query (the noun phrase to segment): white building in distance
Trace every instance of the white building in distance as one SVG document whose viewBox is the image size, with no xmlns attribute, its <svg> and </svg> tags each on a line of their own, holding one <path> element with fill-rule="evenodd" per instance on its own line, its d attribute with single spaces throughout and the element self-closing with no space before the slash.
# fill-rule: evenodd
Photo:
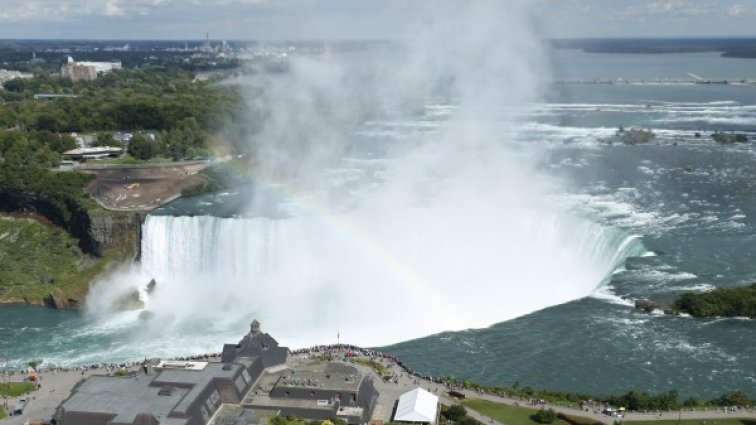
<svg viewBox="0 0 756 425">
<path fill-rule="evenodd" d="M 21 78 L 22 79 L 28 79 L 33 78 L 33 74 L 27 73 L 23 73 L 18 71 L 12 70 L 0 69 L 0 89 L 2 88 L 2 84 L 13 79 Z"/>
<path fill-rule="evenodd" d="M 122 69 L 122 65 L 120 61 L 106 62 L 76 62 L 73 58 L 69 56 L 67 61 L 61 68 L 61 76 L 64 78 L 68 78 L 75 82 L 81 80 L 91 81 L 96 79 L 99 73 L 104 73 Z"/>
</svg>

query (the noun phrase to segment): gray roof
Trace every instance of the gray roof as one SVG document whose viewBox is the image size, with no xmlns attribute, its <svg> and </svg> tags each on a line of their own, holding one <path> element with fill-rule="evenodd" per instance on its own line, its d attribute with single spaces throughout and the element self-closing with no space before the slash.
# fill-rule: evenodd
<svg viewBox="0 0 756 425">
<path fill-rule="evenodd" d="M 276 387 L 289 388 L 317 388 L 340 391 L 357 391 L 364 376 L 355 368 L 349 365 L 334 363 L 313 362 L 305 365 L 301 368 L 283 374 L 276 384 Z"/>
<path fill-rule="evenodd" d="M 222 351 L 221 358 L 223 362 L 229 363 L 234 361 L 239 357 L 261 357 L 266 368 L 272 366 L 285 363 L 286 357 L 288 354 L 288 348 L 278 346 L 278 342 L 273 337 L 266 333 L 256 333 L 250 332 L 237 344 L 225 344 Z"/>
<path fill-rule="evenodd" d="M 267 408 L 276 410 L 295 409 L 301 409 L 327 411 L 336 411 L 336 405 L 330 402 L 326 404 L 318 404 L 318 400 L 312 399 L 297 399 L 273 398 L 267 395 L 263 395 L 255 398 L 250 405 L 254 408 L 263 409 Z"/>
<path fill-rule="evenodd" d="M 240 372 L 241 365 L 236 364 L 208 363 L 206 367 L 199 371 L 194 371 L 167 369 L 162 369 L 152 383 L 162 386 L 168 385 L 185 386 L 193 386 L 189 390 L 187 396 L 183 398 L 174 410 L 185 413 L 207 387 L 213 379 L 226 379 L 233 380 L 234 376 Z"/>
<path fill-rule="evenodd" d="M 158 395 L 161 387 L 150 387 L 151 377 L 144 375 L 139 375 L 133 378 L 98 376 L 90 377 L 77 388 L 75 393 L 67 400 L 61 404 L 66 412 L 78 412 L 112 414 L 116 415 L 112 422 L 131 424 L 138 414 L 147 412 L 152 414 L 164 424 L 168 415 L 190 390 L 186 388 L 178 388 L 170 395 Z M 169 422 L 173 425 L 186 424 L 188 420 L 179 419 Z"/>
<path fill-rule="evenodd" d="M 275 347 L 262 352 L 262 358 L 264 367 L 266 368 L 285 364 L 288 356 L 288 348 L 284 347 Z"/>
<path fill-rule="evenodd" d="M 91 377 L 79 386 L 71 397 L 62 404 L 66 412 L 77 412 L 115 414 L 114 422 L 131 424 L 139 413 L 150 413 L 160 420 L 161 424 L 165 423 L 167 416 L 172 412 L 186 413 L 201 394 L 216 379 L 226 379 L 233 380 L 234 376 L 239 373 L 242 366 L 237 364 L 225 365 L 221 363 L 208 363 L 203 370 L 159 369 L 156 376 L 146 375 L 141 373 L 132 378 L 97 376 Z M 186 419 L 177 419 L 175 425 L 187 423 Z"/>
</svg>

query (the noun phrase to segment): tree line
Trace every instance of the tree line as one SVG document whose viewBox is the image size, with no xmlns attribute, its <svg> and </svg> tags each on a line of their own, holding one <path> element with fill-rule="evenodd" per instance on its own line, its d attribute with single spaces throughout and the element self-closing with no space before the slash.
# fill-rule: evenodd
<svg viewBox="0 0 756 425">
<path fill-rule="evenodd" d="M 679 296 L 674 303 L 674 307 L 679 311 L 687 313 L 695 317 L 703 318 L 710 317 L 756 317 L 756 282 L 750 285 L 736 288 L 718 288 L 708 292 L 700 293 L 686 293 Z"/>
<path fill-rule="evenodd" d="M 102 74 L 97 80 L 75 82 L 50 74 L 40 74 L 31 79 L 14 79 L 4 83 L 5 90 L 0 92 L 0 129 L 19 129 L 57 133 L 83 133 L 152 130 L 160 132 L 165 146 L 154 148 L 154 154 L 175 158 L 185 157 L 188 149 L 209 149 L 210 145 L 227 143 L 232 150 L 239 150 L 243 146 L 232 141 L 239 140 L 249 127 L 246 110 L 238 90 L 230 85 L 219 84 L 217 80 L 195 81 L 193 74 L 174 68 L 145 68 L 123 70 Z M 75 97 L 38 100 L 33 97 L 39 93 L 67 94 Z"/>
<path fill-rule="evenodd" d="M 677 392 L 673 390 L 656 395 L 641 391 L 632 390 L 620 395 L 594 395 L 582 393 L 536 389 L 516 383 L 511 387 L 482 385 L 469 380 L 457 381 L 452 378 L 442 379 L 454 386 L 483 391 L 488 393 L 526 399 L 542 399 L 554 403 L 578 404 L 590 400 L 618 407 L 624 407 L 630 410 L 639 411 L 666 410 L 676 410 L 681 408 L 706 407 L 755 406 L 756 401 L 751 399 L 746 393 L 738 390 L 729 391 L 716 398 L 705 400 L 690 397 L 681 401 Z"/>
</svg>

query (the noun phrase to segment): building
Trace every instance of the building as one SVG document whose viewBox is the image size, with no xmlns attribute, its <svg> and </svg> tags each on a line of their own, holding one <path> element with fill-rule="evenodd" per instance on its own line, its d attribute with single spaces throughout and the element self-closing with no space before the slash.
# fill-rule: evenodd
<svg viewBox="0 0 756 425">
<path fill-rule="evenodd" d="M 116 158 L 122 156 L 124 152 L 122 147 L 101 146 L 99 147 L 83 147 L 67 151 L 62 154 L 63 160 L 82 161 L 95 159 Z"/>
<path fill-rule="evenodd" d="M 61 68 L 61 76 L 64 78 L 68 78 L 75 82 L 80 80 L 91 81 L 96 79 L 99 73 L 104 73 L 122 69 L 122 65 L 120 61 L 108 62 L 76 62 L 73 58 L 69 56 L 67 61 Z"/>
<path fill-rule="evenodd" d="M 288 349 L 280 346 L 270 335 L 260 332 L 258 322 L 241 342 L 248 349 L 226 362 L 196 362 L 176 361 L 160 362 L 155 365 L 145 362 L 143 370 L 133 376 L 126 377 L 104 376 L 93 376 L 74 387 L 71 396 L 56 409 L 55 419 L 59 425 L 206 425 L 223 403 L 238 404 L 266 369 L 263 358 L 265 357 L 271 370 L 278 370 L 288 360 Z"/>
<path fill-rule="evenodd" d="M 78 98 L 78 95 L 69 94 L 47 93 L 38 93 L 34 95 L 34 100 L 46 100 L 67 99 L 71 99 Z"/>
<path fill-rule="evenodd" d="M 33 78 L 33 74 L 27 73 L 23 73 L 18 71 L 12 70 L 0 69 L 0 89 L 2 89 L 2 84 L 8 81 L 15 79 L 29 79 Z"/>
<path fill-rule="evenodd" d="M 417 423 L 425 423 L 433 425 L 437 423 L 439 408 L 439 397 L 421 388 L 416 388 L 401 395 L 398 401 L 397 407 L 392 420 L 396 422 Z"/>
<path fill-rule="evenodd" d="M 287 370 L 281 374 L 264 376 L 256 390 L 249 393 L 241 403 L 243 408 L 260 413 L 268 411 L 268 415 L 277 414 L 315 420 L 322 420 L 336 418 L 342 419 L 349 424 L 364 424 L 370 420 L 379 394 L 371 377 L 361 373 L 354 367 L 346 364 L 317 361 L 311 361 L 303 364 L 298 364 L 295 370 Z"/>
<path fill-rule="evenodd" d="M 266 423 L 269 416 L 277 414 L 317 420 L 340 418 L 353 425 L 366 424 L 370 419 L 379 395 L 370 376 L 347 364 L 308 360 L 303 363 L 290 358 L 288 348 L 280 347 L 275 339 L 260 330 L 260 323 L 255 320 L 247 334 L 236 344 L 225 344 L 219 362 L 162 361 L 145 363 L 141 371 L 129 377 L 93 376 L 77 385 L 70 396 L 56 410 L 55 419 L 59 425 L 245 425 Z"/>
</svg>

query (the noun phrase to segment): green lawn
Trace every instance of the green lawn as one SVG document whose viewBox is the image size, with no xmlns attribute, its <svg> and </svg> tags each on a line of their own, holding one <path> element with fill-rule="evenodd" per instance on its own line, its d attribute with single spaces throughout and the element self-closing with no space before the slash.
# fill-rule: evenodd
<svg viewBox="0 0 756 425">
<path fill-rule="evenodd" d="M 0 383 L 0 397 L 5 396 L 14 397 L 18 397 L 24 394 L 35 391 L 37 387 L 35 383 L 31 382 L 12 382 L 8 383 Z"/>
<path fill-rule="evenodd" d="M 357 363 L 370 367 L 378 373 L 382 377 L 388 376 L 390 373 L 385 366 L 378 362 L 371 360 L 363 358 L 352 358 L 351 361 Z"/>
<path fill-rule="evenodd" d="M 680 425 L 756 425 L 756 420 L 746 419 L 724 419 L 722 420 L 683 420 L 679 422 Z M 622 422 L 626 425 L 677 425 L 679 421 L 675 420 L 665 420 L 663 421 L 628 421 Z"/>
<path fill-rule="evenodd" d="M 528 408 L 511 406 L 486 400 L 474 399 L 470 399 L 462 402 L 465 407 L 483 414 L 505 425 L 541 425 L 529 418 L 534 414 L 539 410 Z M 573 416 L 577 420 L 591 425 L 594 421 L 588 418 Z M 553 424 L 564 425 L 568 425 L 567 423 L 558 419 Z"/>
<path fill-rule="evenodd" d="M 6 417 L 6 414 L 2 406 L 0 406 L 0 420 L 1 420 Z"/>
</svg>

